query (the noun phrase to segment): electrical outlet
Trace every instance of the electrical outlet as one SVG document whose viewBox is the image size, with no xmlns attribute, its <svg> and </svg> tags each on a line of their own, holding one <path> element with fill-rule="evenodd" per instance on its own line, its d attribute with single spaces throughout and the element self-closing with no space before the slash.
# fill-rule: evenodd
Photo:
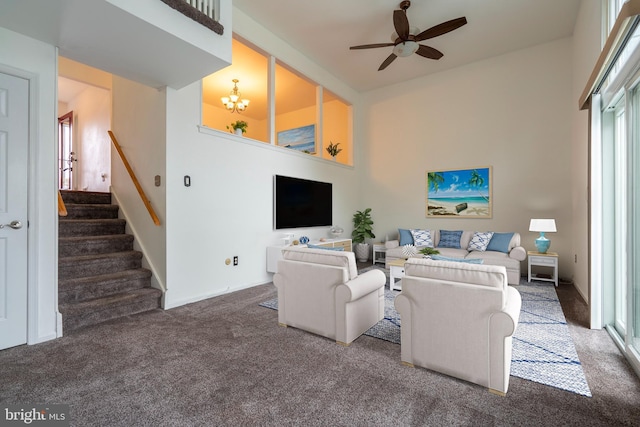
<svg viewBox="0 0 640 427">
<path fill-rule="evenodd" d="M 233 259 L 233 265 L 236 266 L 238 265 L 238 256 L 234 256 Z"/>
</svg>

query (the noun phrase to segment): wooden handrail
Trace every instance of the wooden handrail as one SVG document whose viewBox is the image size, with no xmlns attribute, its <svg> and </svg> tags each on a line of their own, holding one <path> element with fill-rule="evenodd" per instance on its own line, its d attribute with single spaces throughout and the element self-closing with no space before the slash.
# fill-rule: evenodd
<svg viewBox="0 0 640 427">
<path fill-rule="evenodd" d="M 58 212 L 59 216 L 67 216 L 68 214 L 66 207 L 66 206 L 61 195 L 60 191 L 58 191 Z"/>
<path fill-rule="evenodd" d="M 155 212 L 151 204 L 134 173 L 119 144 L 116 138 L 111 130 L 109 130 L 108 133 L 115 147 L 137 190 L 154 223 L 156 226 L 160 226 L 160 221 Z"/>
</svg>

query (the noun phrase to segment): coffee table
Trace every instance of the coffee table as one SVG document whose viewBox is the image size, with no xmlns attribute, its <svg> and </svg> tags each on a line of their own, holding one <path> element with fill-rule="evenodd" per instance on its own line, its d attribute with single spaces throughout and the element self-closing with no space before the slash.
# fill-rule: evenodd
<svg viewBox="0 0 640 427">
<path fill-rule="evenodd" d="M 394 279 L 404 277 L 405 273 L 404 265 L 406 261 L 405 259 L 398 259 L 389 262 L 388 264 L 390 269 L 390 279 L 389 286 L 390 290 L 401 290 L 401 280 L 396 284 Z"/>
</svg>

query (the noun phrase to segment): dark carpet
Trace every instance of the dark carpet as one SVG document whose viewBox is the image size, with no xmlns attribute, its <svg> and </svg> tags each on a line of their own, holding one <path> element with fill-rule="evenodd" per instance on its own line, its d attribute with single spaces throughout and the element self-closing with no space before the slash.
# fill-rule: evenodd
<svg viewBox="0 0 640 427">
<path fill-rule="evenodd" d="M 589 398 L 513 377 L 507 397 L 499 397 L 478 386 L 420 368 L 409 368 L 400 364 L 400 345 L 363 335 L 347 347 L 339 346 L 330 340 L 295 329 L 277 326 L 277 311 L 263 309 L 258 304 L 276 295 L 274 285 L 267 284 L 166 311 L 158 310 L 113 321 L 81 330 L 67 337 L 33 346 L 22 346 L 0 352 L 0 406 L 10 404 L 69 404 L 73 426 L 113 426 L 320 425 L 333 426 L 448 425 L 529 426 L 552 425 L 600 426 L 605 425 L 638 425 L 640 421 L 640 381 L 604 330 L 588 330 L 586 324 L 587 307 L 570 285 L 560 286 L 558 293 L 593 396 Z"/>
</svg>

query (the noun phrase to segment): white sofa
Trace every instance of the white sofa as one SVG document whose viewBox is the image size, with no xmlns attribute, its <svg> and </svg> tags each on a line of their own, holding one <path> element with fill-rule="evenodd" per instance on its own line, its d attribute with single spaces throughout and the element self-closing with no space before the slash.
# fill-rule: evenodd
<svg viewBox="0 0 640 427">
<path fill-rule="evenodd" d="M 504 266 L 480 265 L 446 261 L 412 258 L 405 263 L 405 275 L 402 281 L 402 292 L 395 298 L 395 306 L 401 317 L 401 359 L 404 364 L 420 366 L 487 387 L 493 392 L 504 395 L 508 391 L 512 348 L 512 337 L 518 324 L 521 305 L 521 297 L 518 291 L 507 284 L 507 275 Z"/>
<path fill-rule="evenodd" d="M 483 259 L 482 264 L 487 265 L 499 265 L 505 267 L 508 275 L 508 283 L 514 285 L 519 284 L 521 275 L 521 261 L 525 260 L 527 255 L 526 251 L 520 244 L 520 237 L 519 233 L 511 233 L 513 234 L 510 240 L 501 251 L 493 250 L 478 251 L 469 249 L 469 245 L 474 235 L 475 231 L 462 231 L 459 244 L 460 248 L 443 247 L 439 247 L 441 230 L 428 230 L 431 235 L 433 243 L 433 247 L 439 251 L 441 256 L 454 258 L 477 259 Z M 389 268 L 388 262 L 398 259 L 406 259 L 399 239 L 386 241 L 386 268 Z M 417 251 L 425 246 L 416 246 Z M 504 236 L 508 233 L 497 233 Z"/>
<path fill-rule="evenodd" d="M 384 287 L 386 280 L 385 274 L 379 270 L 372 270 L 358 275 L 354 252 L 293 247 L 282 250 L 282 260 L 278 261 L 278 271 L 272 278 L 278 294 L 278 320 L 281 325 L 294 327 L 333 339 L 340 344 L 348 345 L 384 317 Z"/>
</svg>

